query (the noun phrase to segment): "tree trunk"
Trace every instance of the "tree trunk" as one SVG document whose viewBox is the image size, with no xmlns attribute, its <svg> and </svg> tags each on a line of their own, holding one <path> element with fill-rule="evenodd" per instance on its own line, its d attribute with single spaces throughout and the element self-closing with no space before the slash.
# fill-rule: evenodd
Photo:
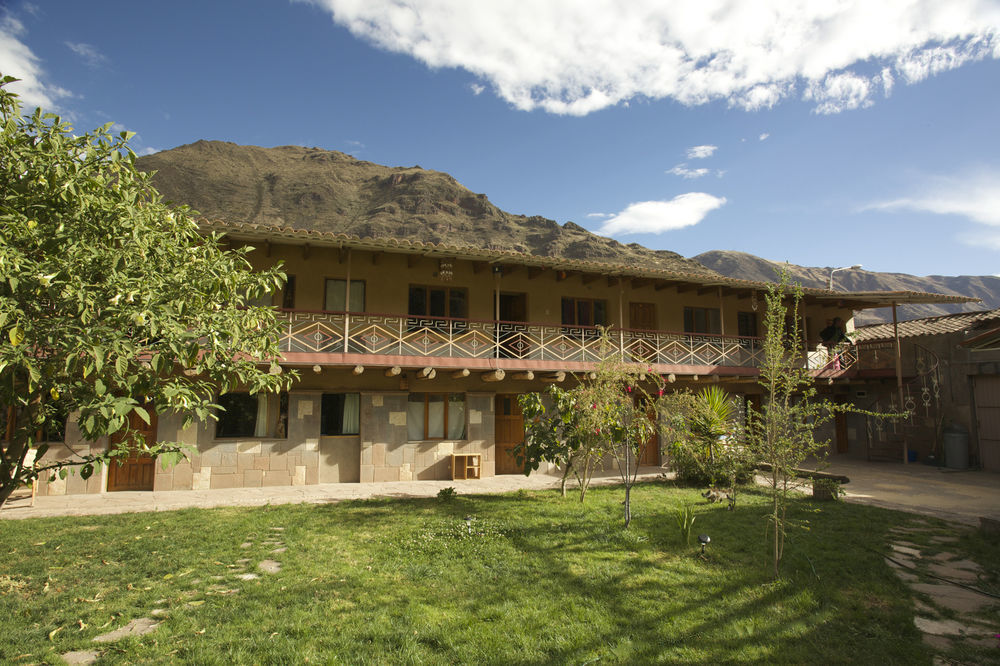
<svg viewBox="0 0 1000 666">
<path fill-rule="evenodd" d="M 625 521 L 625 526 L 626 530 L 629 527 L 631 519 L 630 502 L 630 496 L 631 484 L 625 486 L 625 499 L 624 503 Z"/>
</svg>

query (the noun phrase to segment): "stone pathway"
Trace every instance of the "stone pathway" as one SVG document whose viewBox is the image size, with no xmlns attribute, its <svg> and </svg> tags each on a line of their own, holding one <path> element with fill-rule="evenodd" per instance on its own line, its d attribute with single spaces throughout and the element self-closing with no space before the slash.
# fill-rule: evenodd
<svg viewBox="0 0 1000 666">
<path fill-rule="evenodd" d="M 239 558 L 232 564 L 224 565 L 228 570 L 228 575 L 214 575 L 210 577 L 214 582 L 205 586 L 200 590 L 188 590 L 181 593 L 181 598 L 190 599 L 184 603 L 190 607 L 196 607 L 205 603 L 205 598 L 195 598 L 201 596 L 226 596 L 239 594 L 241 589 L 226 584 L 227 579 L 236 579 L 242 581 L 252 581 L 260 578 L 260 574 L 246 571 L 247 565 L 251 562 L 251 558 Z M 154 632 L 161 622 L 170 616 L 170 609 L 163 607 L 168 603 L 168 599 L 159 599 L 154 603 L 157 607 L 151 610 L 148 617 L 135 618 L 123 626 L 93 638 L 94 643 L 111 643 L 129 636 L 141 636 Z M 60 655 L 67 664 L 85 666 L 96 662 L 102 654 L 100 649 L 71 651 Z M 270 548 L 270 555 L 286 552 L 287 548 L 281 538 L 285 527 L 275 526 L 269 528 L 269 533 L 258 542 L 262 547 Z M 282 562 L 268 558 L 258 561 L 256 569 L 267 576 L 281 572 Z M 252 538 L 238 545 L 240 549 L 252 549 L 255 544 Z M 197 587 L 203 582 L 199 579 L 193 579 L 189 582 Z"/>
<path fill-rule="evenodd" d="M 926 521 L 918 519 L 911 522 L 909 526 L 892 529 L 891 553 L 885 560 L 899 578 L 916 593 L 914 624 L 923 635 L 924 642 L 933 648 L 937 654 L 934 664 L 956 664 L 946 656 L 959 645 L 982 648 L 995 649 L 997 645 L 995 635 L 1000 629 L 1000 621 L 995 613 L 990 616 L 990 610 L 1000 607 L 1000 600 L 968 588 L 979 588 L 984 576 L 983 570 L 976 562 L 961 558 L 950 550 L 958 539 L 956 535 L 941 535 L 939 530 Z M 922 546 L 913 542 L 926 538 L 930 545 Z"/>
</svg>

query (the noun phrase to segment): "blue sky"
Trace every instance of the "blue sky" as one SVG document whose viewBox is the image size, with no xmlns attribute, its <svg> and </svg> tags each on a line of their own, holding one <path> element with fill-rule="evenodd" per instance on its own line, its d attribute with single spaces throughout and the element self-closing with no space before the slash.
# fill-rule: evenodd
<svg viewBox="0 0 1000 666">
<path fill-rule="evenodd" d="M 138 134 L 132 145 L 141 154 L 209 138 L 265 146 L 294 144 L 339 150 L 376 163 L 443 170 L 509 212 L 575 222 L 598 233 L 691 256 L 712 249 L 740 250 L 775 260 L 815 266 L 863 264 L 866 269 L 920 274 L 1000 274 L 1000 2 L 976 0 L 889 0 L 806 4 L 696 0 L 681 2 L 589 0 L 514 0 L 474 3 L 463 0 L 321 0 L 294 2 L 15 2 L 0 10 L 0 72 L 19 76 L 24 102 L 59 111 L 82 131 L 110 121 Z"/>
</svg>

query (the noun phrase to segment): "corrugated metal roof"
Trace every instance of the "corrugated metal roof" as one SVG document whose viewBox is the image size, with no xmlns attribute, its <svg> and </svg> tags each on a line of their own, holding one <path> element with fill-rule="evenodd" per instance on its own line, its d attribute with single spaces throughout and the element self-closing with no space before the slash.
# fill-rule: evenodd
<svg viewBox="0 0 1000 666">
<path fill-rule="evenodd" d="M 959 313 L 899 322 L 898 326 L 900 338 L 954 333 L 976 327 L 982 323 L 1000 319 L 1000 309 Z M 884 323 L 860 327 L 855 330 L 855 342 L 894 339 L 894 328 L 892 323 Z"/>
</svg>

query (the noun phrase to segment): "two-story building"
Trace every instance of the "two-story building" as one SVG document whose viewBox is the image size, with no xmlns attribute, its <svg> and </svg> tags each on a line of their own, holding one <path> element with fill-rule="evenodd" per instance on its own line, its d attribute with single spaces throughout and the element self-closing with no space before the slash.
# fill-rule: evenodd
<svg viewBox="0 0 1000 666">
<path fill-rule="evenodd" d="M 179 415 L 160 414 L 147 434 L 160 440 L 185 442 L 194 448 L 189 460 L 166 469 L 137 457 L 85 480 L 74 475 L 38 487 L 43 494 L 140 490 L 170 490 L 453 478 L 467 474 L 487 476 L 520 472 L 510 451 L 524 436 L 516 397 L 556 382 L 569 387 L 594 370 L 603 353 L 598 327 L 610 327 L 611 351 L 658 372 L 670 386 L 695 389 L 713 382 L 749 400 L 757 399 L 765 284 L 726 278 L 712 272 L 656 269 L 465 247 L 352 237 L 338 233 L 211 221 L 205 229 L 224 233 L 229 244 L 254 246 L 251 258 L 256 268 L 282 262 L 289 281 L 266 303 L 280 309 L 282 366 L 299 371 L 300 379 L 286 395 L 262 395 L 234 392 L 219 397 L 226 410 L 217 420 L 182 428 Z M 855 310 L 898 303 L 963 302 L 964 298 L 906 292 L 852 294 L 806 288 L 801 315 L 803 359 L 824 388 L 831 391 L 849 382 L 858 365 L 852 351 L 833 359 L 814 351 L 822 329 L 837 317 L 849 322 Z M 71 417 L 64 443 L 71 448 L 102 450 L 108 442 L 81 442 Z M 643 463 L 659 464 L 659 452 L 652 449 Z"/>
</svg>

